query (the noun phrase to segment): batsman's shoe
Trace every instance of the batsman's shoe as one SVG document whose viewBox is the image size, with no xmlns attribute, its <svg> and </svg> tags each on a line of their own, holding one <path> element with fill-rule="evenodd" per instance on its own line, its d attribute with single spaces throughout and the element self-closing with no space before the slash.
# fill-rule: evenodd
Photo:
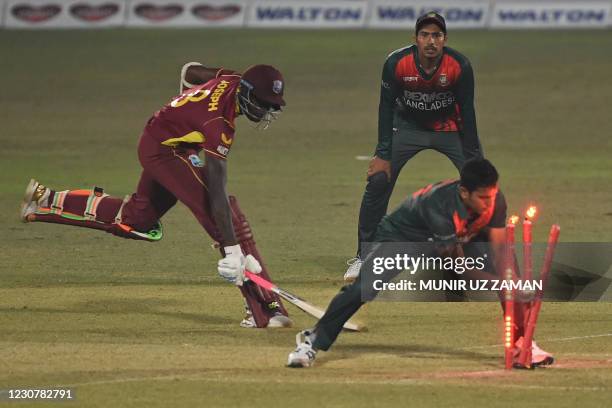
<svg viewBox="0 0 612 408">
<path fill-rule="evenodd" d="M 554 359 L 553 355 L 545 351 L 539 347 L 535 341 L 532 341 L 532 365 L 537 367 L 548 366 L 554 364 Z"/>
<path fill-rule="evenodd" d="M 296 334 L 296 340 L 297 348 L 289 354 L 287 366 L 294 368 L 304 368 L 313 366 L 317 351 L 312 347 L 313 333 L 307 330 L 305 330 Z"/>
<path fill-rule="evenodd" d="M 287 328 L 292 327 L 293 323 L 291 319 L 283 314 L 279 312 L 277 312 L 270 318 L 268 323 L 267 328 Z"/>
<path fill-rule="evenodd" d="M 246 311 L 245 317 L 244 317 L 240 323 L 240 327 L 245 328 L 257 328 L 257 326 L 254 318 L 251 311 L 248 307 L 245 307 Z"/>
<path fill-rule="evenodd" d="M 553 355 L 547 352 L 540 348 L 534 340 L 532 340 L 531 355 L 531 367 L 542 367 L 551 365 L 554 363 L 554 359 Z M 518 360 L 519 355 L 523 345 L 524 339 L 522 336 L 515 342 L 514 358 L 515 360 L 515 367 L 523 368 Z"/>
<path fill-rule="evenodd" d="M 48 200 L 51 190 L 33 179 L 31 179 L 25 191 L 21 205 L 20 214 L 21 221 L 26 223 L 30 221 L 29 216 L 35 213 L 39 208 L 48 206 Z"/>
<path fill-rule="evenodd" d="M 348 268 L 344 275 L 344 281 L 348 283 L 355 281 L 359 275 L 360 271 L 363 262 L 358 256 L 347 261 Z"/>
</svg>

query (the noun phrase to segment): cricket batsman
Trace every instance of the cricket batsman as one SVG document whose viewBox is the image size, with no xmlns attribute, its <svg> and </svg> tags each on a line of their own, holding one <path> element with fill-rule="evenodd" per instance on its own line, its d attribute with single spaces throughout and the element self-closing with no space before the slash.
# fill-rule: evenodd
<svg viewBox="0 0 612 408">
<path fill-rule="evenodd" d="M 467 159 L 484 157 L 478 135 L 474 105 L 474 76 L 471 64 L 467 57 L 447 46 L 448 35 L 445 20 L 439 13 L 431 12 L 419 17 L 415 25 L 414 44 L 394 51 L 388 55 L 383 65 L 378 116 L 378 139 L 374 154 L 367 171 L 367 183 L 360 207 L 358 227 L 358 246 L 357 257 L 348 261 L 349 267 L 344 276 L 345 281 L 351 281 L 356 278 L 361 265 L 360 250 L 361 243 L 373 241 L 378 224 L 387 211 L 389 201 L 401 170 L 409 160 L 423 150 L 432 149 L 444 154 L 459 171 Z"/>
<path fill-rule="evenodd" d="M 395 210 L 383 218 L 377 228 L 373 242 L 380 243 L 388 242 L 415 243 L 433 242 L 434 256 L 459 256 L 470 249 L 470 242 L 486 240 L 494 250 L 503 247 L 505 240 L 506 201 L 498 186 L 498 174 L 494 166 L 486 159 L 472 159 L 462 167 L 459 180 L 449 180 L 430 185 L 414 193 Z M 312 365 L 319 350 L 327 351 L 334 343 L 344 324 L 364 303 L 364 299 L 373 299 L 378 292 L 365 283 L 371 271 L 363 267 L 354 283 L 343 287 L 331 302 L 324 315 L 317 323 L 314 328 L 300 332 L 297 337 L 297 348 L 288 355 L 288 367 L 308 367 Z M 517 350 L 522 344 L 525 303 L 515 302 Z M 533 341 L 532 346 L 532 366 L 553 364 L 553 356 L 542 350 Z M 388 282 L 398 273 L 376 276 Z M 497 254 L 491 264 L 499 262 L 503 257 Z M 421 255 L 420 249 L 410 256 L 417 257 Z"/>
<path fill-rule="evenodd" d="M 279 298 L 274 294 L 261 289 L 244 278 L 244 270 L 268 275 L 256 248 L 251 229 L 235 198 L 227 195 L 226 188 L 228 155 L 235 140 L 236 119 L 243 115 L 250 121 L 266 127 L 275 119 L 285 105 L 284 94 L 285 83 L 281 72 L 269 65 L 253 65 L 242 74 L 224 69 L 208 69 L 197 63 L 188 63 L 181 72 L 181 93 L 164 106 L 149 119 L 140 138 L 138 156 L 143 169 L 135 193 L 123 199 L 109 196 L 100 188 L 58 191 L 47 187 L 34 180 L 29 183 L 21 207 L 22 222 L 46 222 L 98 229 L 121 237 L 154 242 L 160 240 L 163 235 L 160 219 L 179 201 L 188 207 L 202 227 L 221 249 L 222 258 L 218 262 L 218 274 L 239 287 L 247 303 L 247 315 L 240 325 L 244 327 L 286 327 L 292 324 Z"/>
</svg>

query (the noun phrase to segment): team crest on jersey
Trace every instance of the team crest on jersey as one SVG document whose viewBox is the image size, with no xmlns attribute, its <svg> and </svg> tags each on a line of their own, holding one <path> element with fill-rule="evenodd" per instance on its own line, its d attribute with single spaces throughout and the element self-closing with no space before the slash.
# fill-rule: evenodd
<svg viewBox="0 0 612 408">
<path fill-rule="evenodd" d="M 190 161 L 194 167 L 204 167 L 204 163 L 199 156 L 195 154 L 192 154 L 188 156 L 188 157 Z"/>
<path fill-rule="evenodd" d="M 446 74 L 441 74 L 439 77 L 439 84 L 442 86 L 447 86 L 448 84 L 448 79 Z"/>
<path fill-rule="evenodd" d="M 283 84 L 282 81 L 278 80 L 274 80 L 273 83 L 272 90 L 275 94 L 279 94 L 281 93 L 283 88 Z"/>
</svg>

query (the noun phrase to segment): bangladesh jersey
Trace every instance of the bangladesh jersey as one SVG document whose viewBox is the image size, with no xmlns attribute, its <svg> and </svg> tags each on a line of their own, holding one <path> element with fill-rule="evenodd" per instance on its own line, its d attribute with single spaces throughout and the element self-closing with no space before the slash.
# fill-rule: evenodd
<svg viewBox="0 0 612 408">
<path fill-rule="evenodd" d="M 240 75 L 222 75 L 205 83 L 186 90 L 153 115 L 146 126 L 145 131 L 157 138 L 161 144 L 174 147 L 182 143 L 187 143 L 203 149 L 209 154 L 222 158 L 226 158 L 233 142 L 235 131 L 234 122 L 238 112 L 236 101 L 236 94 L 240 80 Z"/>
<path fill-rule="evenodd" d="M 417 47 L 413 45 L 395 51 L 388 56 L 383 67 L 379 112 L 379 140 L 376 151 L 376 156 L 390 161 L 393 130 L 394 115 L 399 115 L 407 121 L 422 129 L 441 132 L 461 132 L 465 153 L 470 157 L 480 155 L 474 106 L 474 76 L 469 60 L 453 49 L 444 47 L 441 59 L 435 71 L 428 76 L 420 66 Z"/>
<path fill-rule="evenodd" d="M 449 180 L 429 185 L 414 193 L 396 209 L 381 220 L 376 233 L 376 242 L 423 242 L 431 240 L 438 242 L 447 242 L 468 241 L 485 228 L 505 228 L 507 205 L 502 192 L 498 190 L 494 205 L 484 214 L 472 214 L 464 205 L 459 194 L 459 180 Z"/>
</svg>

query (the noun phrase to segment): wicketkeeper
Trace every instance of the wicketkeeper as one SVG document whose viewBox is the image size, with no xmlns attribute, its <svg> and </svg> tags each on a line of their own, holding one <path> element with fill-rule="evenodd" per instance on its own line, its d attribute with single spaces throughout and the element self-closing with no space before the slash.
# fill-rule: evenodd
<svg viewBox="0 0 612 408">
<path fill-rule="evenodd" d="M 449 180 L 430 185 L 414 193 L 395 210 L 382 219 L 376 231 L 374 242 L 379 243 L 391 242 L 410 243 L 432 243 L 432 255 L 445 257 L 459 255 L 470 251 L 470 242 L 487 241 L 493 249 L 503 248 L 505 241 L 506 204 L 504 196 L 498 188 L 498 173 L 491 163 L 484 159 L 473 159 L 462 167 L 460 180 Z M 288 355 L 288 367 L 308 367 L 312 365 L 319 350 L 328 350 L 336 340 L 344 323 L 365 303 L 364 299 L 372 300 L 378 292 L 365 282 L 372 282 L 371 271 L 363 266 L 354 283 L 343 287 L 330 304 L 326 312 L 313 329 L 306 330 L 298 334 L 297 348 Z M 515 302 L 515 310 L 517 349 L 522 343 L 525 303 Z M 534 366 L 551 364 L 554 358 L 532 342 L 532 358 Z M 398 273 L 388 273 L 375 277 L 384 281 L 390 281 Z M 418 245 L 418 250 L 409 256 L 416 258 L 420 256 L 424 245 Z M 498 254 L 490 265 L 503 260 Z M 367 260 L 374 253 L 370 253 L 363 259 Z"/>
<path fill-rule="evenodd" d="M 235 120 L 242 115 L 265 128 L 275 119 L 285 104 L 283 97 L 285 84 L 282 74 L 274 67 L 267 65 L 254 65 L 241 74 L 233 71 L 216 68 L 206 68 L 198 63 L 189 63 L 182 68 L 180 94 L 159 110 L 148 120 L 139 142 L 138 155 L 143 170 L 135 193 L 123 199 L 109 196 L 100 188 L 59 191 L 46 187 L 33 179 L 28 185 L 21 208 L 21 219 L 25 222 L 47 222 L 99 229 L 122 237 L 153 242 L 160 240 L 163 234 L 160 218 L 179 201 L 187 206 L 211 238 L 219 245 L 223 257 L 218 263 L 218 272 L 221 277 L 239 286 L 248 306 L 247 316 L 240 324 L 244 327 L 286 327 L 292 324 L 279 298 L 274 294 L 261 289 L 244 278 L 245 269 L 266 275 L 265 267 L 257 251 L 251 230 L 235 199 L 226 194 L 227 158 L 230 150 L 235 141 Z"/>
</svg>

